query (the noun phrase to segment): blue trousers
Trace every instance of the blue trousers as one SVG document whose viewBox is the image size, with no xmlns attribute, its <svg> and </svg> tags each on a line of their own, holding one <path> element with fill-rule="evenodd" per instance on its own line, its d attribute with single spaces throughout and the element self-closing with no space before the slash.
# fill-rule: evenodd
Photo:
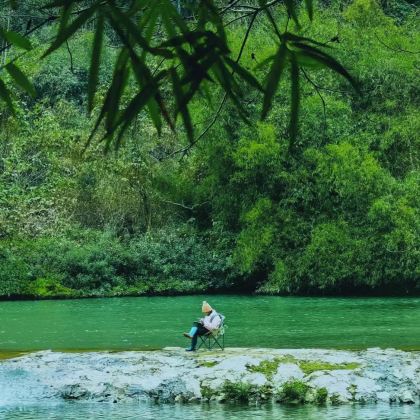
<svg viewBox="0 0 420 420">
<path fill-rule="evenodd" d="M 198 336 L 201 336 L 206 334 L 210 331 L 208 329 L 204 327 L 201 323 L 197 322 L 193 322 L 193 327 L 196 327 L 194 334 L 192 334 L 192 338 L 191 347 L 193 349 L 195 349 L 197 344 Z"/>
</svg>

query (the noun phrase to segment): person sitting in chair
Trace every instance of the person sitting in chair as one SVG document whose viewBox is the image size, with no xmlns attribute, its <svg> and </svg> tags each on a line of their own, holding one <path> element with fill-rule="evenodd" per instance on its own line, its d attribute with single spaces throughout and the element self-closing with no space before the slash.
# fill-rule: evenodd
<svg viewBox="0 0 420 420">
<path fill-rule="evenodd" d="M 191 339 L 191 346 L 185 350 L 188 351 L 195 351 L 198 337 L 206 334 L 213 330 L 218 329 L 222 322 L 222 317 L 205 301 L 203 301 L 202 308 L 202 312 L 206 314 L 206 316 L 198 321 L 193 323 L 193 325 L 189 333 L 183 333 L 184 336 Z"/>
</svg>

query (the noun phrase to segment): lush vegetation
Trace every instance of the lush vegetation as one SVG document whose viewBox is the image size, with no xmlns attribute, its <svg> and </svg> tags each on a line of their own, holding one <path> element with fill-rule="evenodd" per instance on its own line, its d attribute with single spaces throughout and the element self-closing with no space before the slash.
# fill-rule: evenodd
<svg viewBox="0 0 420 420">
<path fill-rule="evenodd" d="M 188 128 L 181 127 L 175 132 L 164 126 L 160 135 L 149 116 L 142 112 L 125 132 L 123 148 L 104 154 L 104 142 L 94 141 L 84 150 L 101 107 L 87 117 L 90 51 L 95 29 L 88 22 L 80 33 L 43 60 L 38 60 L 56 28 L 54 21 L 33 32 L 30 38 L 34 48 L 18 60 L 20 68 L 30 76 L 38 95 L 32 100 L 10 84 L 15 116 L 4 102 L 0 106 L 0 295 L 49 297 L 190 293 L 202 291 L 234 290 L 281 294 L 414 293 L 420 290 L 419 116 L 418 55 L 419 48 L 418 11 L 414 2 L 386 0 L 320 0 L 315 8 L 312 24 L 304 10 L 300 15 L 301 29 L 289 21 L 289 30 L 301 36 L 319 39 L 334 47 L 334 54 L 360 83 L 361 94 L 351 91 L 346 80 L 312 62 L 301 71 L 299 132 L 290 144 L 290 74 L 285 72 L 266 121 L 259 122 L 262 108 L 261 94 L 239 81 L 241 103 L 250 119 L 250 125 L 243 122 L 237 105 L 224 100 L 221 86 L 207 92 L 212 106 L 197 95 L 188 105 L 195 132 L 207 134 L 190 147 Z M 270 71 L 264 60 L 278 49 L 265 21 L 257 17 L 241 57 L 241 65 L 260 80 Z M 97 97 L 103 98 L 113 78 L 112 65 L 117 53 L 113 37 L 105 35 Z M 239 52 L 246 27 L 238 20 L 225 28 L 235 57 Z M 287 13 L 274 16 L 283 29 L 287 23 Z M 27 18 L 16 16 L 12 24 L 24 27 Z M 13 50 L 1 53 L 3 62 L 18 53 Z M 126 90 L 136 88 L 132 79 Z"/>
</svg>

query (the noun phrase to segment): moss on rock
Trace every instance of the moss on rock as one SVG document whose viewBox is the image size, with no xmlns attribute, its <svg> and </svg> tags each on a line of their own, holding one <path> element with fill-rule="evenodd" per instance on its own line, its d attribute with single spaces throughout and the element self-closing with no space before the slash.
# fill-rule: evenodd
<svg viewBox="0 0 420 420">
<path fill-rule="evenodd" d="M 207 361 L 202 361 L 198 362 L 198 365 L 201 367 L 206 367 L 210 368 L 215 366 L 219 363 L 217 361 L 211 360 L 205 360 Z"/>
<path fill-rule="evenodd" d="M 335 370 L 350 370 L 359 368 L 361 365 L 358 363 L 348 363 L 336 364 L 323 361 L 313 360 L 297 360 L 294 356 L 286 355 L 281 357 L 277 357 L 271 360 L 263 360 L 257 365 L 251 365 L 247 366 L 248 371 L 261 373 L 265 375 L 268 380 L 271 380 L 281 364 L 292 363 L 297 365 L 306 375 L 316 371 Z"/>
<path fill-rule="evenodd" d="M 278 369 L 279 365 L 287 363 L 293 363 L 297 364 L 297 360 L 293 356 L 289 355 L 286 355 L 281 357 L 277 357 L 271 360 L 265 360 L 261 361 L 258 365 L 251 365 L 247 366 L 248 371 L 252 372 L 261 373 L 265 375 L 268 380 L 271 380 Z"/>
<path fill-rule="evenodd" d="M 299 361 L 298 364 L 299 366 L 305 374 L 309 374 L 316 371 L 335 370 L 352 370 L 362 366 L 358 363 L 351 363 L 335 364 L 322 361 L 313 361 L 305 360 L 303 361 Z"/>
</svg>

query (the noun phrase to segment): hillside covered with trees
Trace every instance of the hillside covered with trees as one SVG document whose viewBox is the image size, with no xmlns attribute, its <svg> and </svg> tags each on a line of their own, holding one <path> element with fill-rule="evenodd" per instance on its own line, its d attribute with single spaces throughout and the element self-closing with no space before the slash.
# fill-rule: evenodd
<svg viewBox="0 0 420 420">
<path fill-rule="evenodd" d="M 32 98 L 13 85 L 11 89 L 15 116 L 4 101 L 0 102 L 0 297 L 59 297 L 176 294 L 231 291 L 276 294 L 414 294 L 420 291 L 420 254 L 419 89 L 420 53 L 419 9 L 414 0 L 320 0 L 315 3 L 312 23 L 303 9 L 299 9 L 300 29 L 283 9 L 275 15 L 277 25 L 301 36 L 319 39 L 361 85 L 358 94 L 345 79 L 311 61 L 301 71 L 298 134 L 290 141 L 289 126 L 291 73 L 285 72 L 267 118 L 261 122 L 262 94 L 239 80 L 241 104 L 249 120 L 245 122 L 239 110 L 218 85 L 191 100 L 189 110 L 197 137 L 190 143 L 188 129 L 180 123 L 175 131 L 163 125 L 160 134 L 147 114 L 142 112 L 127 129 L 119 147 L 109 147 L 97 136 L 85 147 L 101 108 L 96 105 L 91 116 L 87 113 L 89 69 L 96 22 L 91 21 L 58 49 L 41 60 L 46 48 L 56 34 L 57 22 L 51 21 L 29 34 L 33 48 L 16 61 L 32 82 L 37 94 Z M 259 80 L 268 74 L 267 60 L 278 47 L 264 19 L 256 18 L 244 48 L 242 42 L 250 16 L 238 18 L 233 13 L 224 24 L 234 58 L 241 54 L 240 63 Z M 1 25 L 21 33 L 45 20 L 39 1 L 32 0 L 15 10 L 5 4 L 1 10 Z M 105 31 L 96 99 L 103 100 L 113 76 L 113 66 L 119 43 L 110 31 Z M 18 48 L 1 49 L 2 77 L 7 81 L 4 65 L 21 53 Z M 127 87 L 135 90 L 135 79 L 130 78 Z"/>
</svg>

